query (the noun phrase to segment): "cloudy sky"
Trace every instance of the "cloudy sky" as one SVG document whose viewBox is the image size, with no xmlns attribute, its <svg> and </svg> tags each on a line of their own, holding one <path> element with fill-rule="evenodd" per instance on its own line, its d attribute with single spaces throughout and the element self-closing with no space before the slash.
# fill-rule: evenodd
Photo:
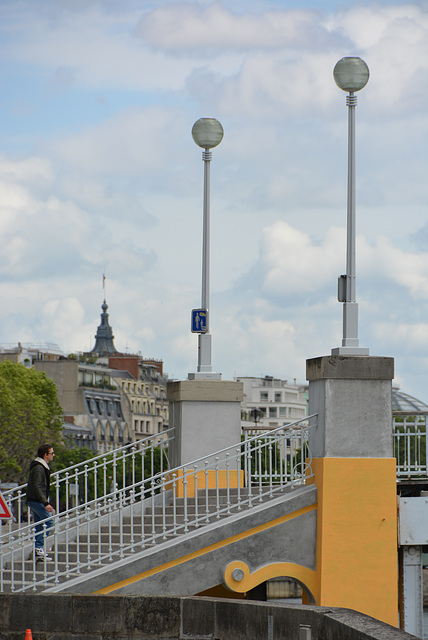
<svg viewBox="0 0 428 640">
<path fill-rule="evenodd" d="M 203 167 L 200 150 L 193 142 L 190 129 L 199 117 L 219 118 L 226 133 L 211 162 L 211 322 L 214 370 L 224 377 L 270 375 L 305 382 L 305 359 L 328 354 L 342 339 L 342 304 L 337 301 L 337 277 L 345 271 L 347 146 L 346 94 L 335 85 L 332 74 L 335 63 L 344 56 L 361 56 L 370 67 L 370 82 L 357 96 L 357 295 L 360 317 L 360 346 L 370 347 L 370 354 L 395 357 L 396 379 L 403 391 L 428 401 L 428 2 L 329 0 L 233 0 L 176 2 L 171 0 L 0 0 L 0 343 L 55 342 L 66 352 L 92 349 L 103 296 L 102 277 L 106 272 L 106 294 L 117 349 L 163 359 L 168 375 L 181 379 L 197 368 L 197 337 L 190 332 L 190 309 L 200 307 Z"/>
</svg>

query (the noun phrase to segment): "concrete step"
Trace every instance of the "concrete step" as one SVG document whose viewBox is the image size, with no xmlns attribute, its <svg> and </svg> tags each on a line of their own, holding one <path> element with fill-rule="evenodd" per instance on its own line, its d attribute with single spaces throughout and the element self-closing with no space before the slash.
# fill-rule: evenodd
<svg viewBox="0 0 428 640">
<path fill-rule="evenodd" d="M 111 528 L 103 523 L 98 530 L 88 534 L 86 525 L 81 524 L 79 542 L 69 542 L 67 551 L 64 543 L 58 543 L 56 548 L 58 568 L 60 572 L 65 572 L 68 564 L 68 576 L 77 576 L 76 565 L 91 560 L 90 571 L 82 567 L 81 573 L 89 573 L 94 569 L 120 560 L 119 548 L 129 547 L 133 536 L 134 552 L 157 545 L 152 542 L 153 537 L 157 543 L 179 537 L 186 531 L 195 531 L 197 522 L 199 527 L 221 521 L 227 516 L 227 492 L 222 490 L 218 501 L 216 490 L 210 490 L 207 503 L 205 490 L 196 498 L 189 498 L 186 502 L 186 507 L 188 522 L 184 522 L 184 499 L 177 500 L 174 506 L 170 504 L 163 515 L 162 506 L 155 506 L 153 514 L 149 504 L 142 521 L 141 512 L 132 519 L 128 516 L 124 518 L 121 532 L 119 524 L 111 524 Z M 13 577 L 18 583 L 16 588 L 20 589 L 22 577 L 30 579 L 35 571 L 32 559 L 28 559 L 24 566 L 24 573 L 17 571 L 18 563 L 14 566 Z M 43 582 L 45 575 L 52 576 L 55 569 L 55 560 L 45 563 L 41 562 L 36 565 L 36 580 Z M 236 502 L 238 492 L 235 490 L 230 492 L 230 514 L 239 513 L 239 508 Z M 12 575 L 11 568 L 6 567 L 3 576 L 6 591 Z M 261 497 L 252 495 L 253 506 L 269 501 L 269 496 Z M 217 518 L 218 503 L 225 509 Z M 47 587 L 38 584 L 35 591 L 40 591 Z M 124 557 L 132 555 L 130 550 L 123 553 Z M 101 563 L 97 560 L 100 554 L 104 556 Z M 64 582 L 67 578 L 61 575 L 60 582 Z M 281 492 L 276 492 L 273 497 L 281 496 Z M 142 506 L 136 503 L 135 507 L 136 511 Z M 242 491 L 240 498 L 245 499 Z M 169 533 L 164 533 L 165 526 Z M 50 580 L 48 586 L 54 585 Z M 207 523 L 207 508 L 209 519 Z"/>
<path fill-rule="evenodd" d="M 111 533 L 102 531 L 101 535 L 94 533 L 89 536 L 89 542 L 95 550 L 99 543 L 105 547 L 107 553 L 110 543 L 112 546 L 119 545 L 122 541 L 123 545 L 131 544 L 131 537 L 130 533 L 122 533 L 122 539 L 118 528 L 115 528 Z M 153 534 L 160 537 L 164 532 L 163 526 L 159 524 L 154 529 L 150 526 L 145 526 L 144 533 L 144 538 L 148 538 Z M 173 530 L 172 525 L 166 529 L 168 537 L 174 537 L 184 532 L 186 526 L 184 522 L 180 522 Z M 187 530 L 190 531 L 203 526 L 208 523 L 201 523 L 197 524 L 191 522 L 187 524 Z M 88 545 L 88 535 L 79 537 L 81 547 Z M 134 530 L 134 542 L 142 541 L 141 529 L 139 534 Z M 71 547 L 73 543 L 68 546 Z"/>
</svg>

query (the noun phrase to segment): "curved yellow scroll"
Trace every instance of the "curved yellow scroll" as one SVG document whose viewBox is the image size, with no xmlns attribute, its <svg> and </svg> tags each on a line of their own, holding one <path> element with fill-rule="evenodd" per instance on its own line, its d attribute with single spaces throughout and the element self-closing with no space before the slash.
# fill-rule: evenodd
<svg viewBox="0 0 428 640">
<path fill-rule="evenodd" d="M 247 564 L 241 561 L 234 561 L 228 564 L 224 572 L 224 584 L 232 591 L 241 593 L 248 592 L 256 586 L 265 581 L 278 577 L 289 577 L 299 582 L 305 589 L 311 603 L 316 602 L 316 572 L 312 570 L 297 564 L 283 562 L 266 565 L 251 573 Z"/>
</svg>

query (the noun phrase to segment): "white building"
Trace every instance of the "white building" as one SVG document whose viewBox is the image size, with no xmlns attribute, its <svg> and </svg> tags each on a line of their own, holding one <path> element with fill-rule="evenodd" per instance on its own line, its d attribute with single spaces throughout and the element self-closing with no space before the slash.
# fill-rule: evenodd
<svg viewBox="0 0 428 640">
<path fill-rule="evenodd" d="M 286 425 L 303 418 L 307 415 L 308 399 L 308 390 L 307 386 L 297 384 L 295 379 L 293 383 L 269 376 L 262 377 L 240 377 L 236 379 L 244 384 L 244 397 L 242 403 L 241 419 L 243 428 L 254 428 L 257 423 L 257 428 L 273 428 Z M 260 412 L 256 416 L 251 412 L 256 408 Z"/>
<path fill-rule="evenodd" d="M 64 352 L 60 350 L 59 346 L 53 343 L 19 343 L 0 344 L 0 361 L 8 360 L 16 363 L 20 363 L 27 367 L 32 367 L 37 361 L 56 361 L 61 357 L 65 356 Z"/>
</svg>

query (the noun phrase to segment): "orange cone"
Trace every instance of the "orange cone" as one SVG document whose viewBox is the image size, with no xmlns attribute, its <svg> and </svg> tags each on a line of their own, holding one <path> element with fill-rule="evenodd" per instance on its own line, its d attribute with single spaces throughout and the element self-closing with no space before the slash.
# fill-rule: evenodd
<svg viewBox="0 0 428 640">
<path fill-rule="evenodd" d="M 27 629 L 25 635 L 25 640 L 32 640 L 32 634 L 31 629 Z"/>
</svg>

